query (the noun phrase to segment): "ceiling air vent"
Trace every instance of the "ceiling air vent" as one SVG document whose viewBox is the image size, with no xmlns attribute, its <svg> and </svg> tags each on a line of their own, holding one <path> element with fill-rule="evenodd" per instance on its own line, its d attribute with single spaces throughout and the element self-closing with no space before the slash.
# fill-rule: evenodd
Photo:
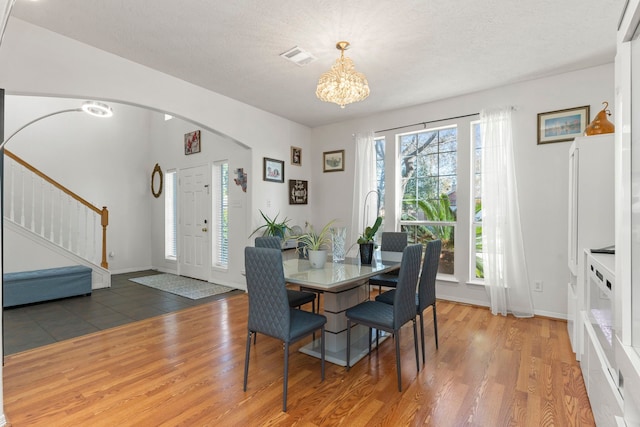
<svg viewBox="0 0 640 427">
<path fill-rule="evenodd" d="M 288 51 L 279 55 L 287 60 L 292 62 L 299 66 L 303 66 L 307 64 L 316 60 L 316 58 L 308 52 L 303 49 L 296 46 Z"/>
</svg>

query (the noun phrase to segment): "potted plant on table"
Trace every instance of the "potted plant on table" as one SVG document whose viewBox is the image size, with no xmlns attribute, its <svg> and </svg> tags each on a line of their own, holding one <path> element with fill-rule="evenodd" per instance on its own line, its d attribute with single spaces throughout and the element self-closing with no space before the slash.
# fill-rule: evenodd
<svg viewBox="0 0 640 427">
<path fill-rule="evenodd" d="M 373 255 L 374 247 L 374 239 L 375 235 L 379 228 L 382 222 L 382 217 L 378 216 L 376 220 L 372 226 L 367 226 L 362 234 L 359 238 L 357 242 L 360 247 L 360 256 L 362 264 L 371 264 Z"/>
<path fill-rule="evenodd" d="M 324 226 L 320 232 L 316 232 L 311 224 L 307 223 L 305 226 L 306 233 L 292 237 L 295 239 L 301 244 L 298 250 L 302 250 L 306 252 L 312 268 L 323 268 L 327 258 L 328 248 L 331 243 L 331 226 L 336 220 L 332 220 Z"/>
<path fill-rule="evenodd" d="M 285 219 L 279 222 L 277 220 L 279 213 L 272 219 L 265 214 L 260 210 L 259 211 L 261 215 L 265 221 L 265 223 L 254 230 L 249 237 L 250 237 L 262 230 L 262 236 L 272 236 L 279 237 L 282 241 L 290 229 L 287 223 L 291 220 L 285 217 Z"/>
</svg>

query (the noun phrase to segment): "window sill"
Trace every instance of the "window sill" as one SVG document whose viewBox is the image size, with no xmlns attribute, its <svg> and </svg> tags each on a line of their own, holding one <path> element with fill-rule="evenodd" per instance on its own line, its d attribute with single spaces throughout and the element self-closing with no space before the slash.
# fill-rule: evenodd
<svg viewBox="0 0 640 427">
<path fill-rule="evenodd" d="M 438 274 L 436 279 L 438 282 L 442 282 L 457 283 L 455 284 L 461 283 L 454 275 L 446 274 Z M 479 286 L 480 286 L 484 287 L 485 285 L 484 281 L 479 279 L 473 279 L 475 280 L 470 280 L 464 283 L 468 285 Z"/>
<path fill-rule="evenodd" d="M 484 288 L 485 284 L 484 281 L 480 279 L 476 279 L 468 281 L 467 280 L 466 284 L 471 285 L 479 286 L 483 286 Z"/>
</svg>

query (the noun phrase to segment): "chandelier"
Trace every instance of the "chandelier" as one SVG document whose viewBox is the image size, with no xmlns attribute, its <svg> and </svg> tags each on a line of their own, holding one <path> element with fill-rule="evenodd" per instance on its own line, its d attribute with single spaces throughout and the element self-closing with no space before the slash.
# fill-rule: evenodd
<svg viewBox="0 0 640 427">
<path fill-rule="evenodd" d="M 341 41 L 336 44 L 336 48 L 341 51 L 341 56 L 336 61 L 329 71 L 322 74 L 319 80 L 316 91 L 316 95 L 321 101 L 337 103 L 342 109 L 348 104 L 364 100 L 369 96 L 370 91 L 366 77 L 361 73 L 356 71 L 353 62 L 350 58 L 344 56 L 344 51 L 349 47 L 349 43 L 345 41 Z"/>
</svg>

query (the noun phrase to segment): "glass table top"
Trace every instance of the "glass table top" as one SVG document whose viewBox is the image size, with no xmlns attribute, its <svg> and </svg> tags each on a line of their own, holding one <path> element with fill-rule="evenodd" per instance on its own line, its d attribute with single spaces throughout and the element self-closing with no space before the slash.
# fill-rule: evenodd
<svg viewBox="0 0 640 427">
<path fill-rule="evenodd" d="M 284 270 L 285 280 L 290 283 L 301 285 L 311 288 L 332 292 L 336 292 L 349 287 L 374 275 L 395 270 L 399 268 L 401 262 L 395 261 L 381 261 L 380 257 L 376 256 L 370 265 L 362 265 L 359 258 L 347 258 L 343 261 L 339 262 L 332 262 L 329 258 L 326 262 L 324 268 L 320 269 L 311 268 L 309 261 L 301 259 L 290 259 L 283 262 Z"/>
</svg>

